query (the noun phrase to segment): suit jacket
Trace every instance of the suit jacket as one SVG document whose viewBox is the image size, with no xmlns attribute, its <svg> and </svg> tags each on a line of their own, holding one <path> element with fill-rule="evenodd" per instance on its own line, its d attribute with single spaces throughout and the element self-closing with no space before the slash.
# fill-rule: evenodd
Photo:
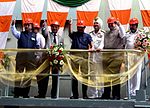
<svg viewBox="0 0 150 108">
<path fill-rule="evenodd" d="M 55 44 L 54 41 L 54 33 L 50 32 L 49 33 L 46 44 L 46 48 L 50 48 L 50 46 Z M 57 34 L 56 35 L 56 45 L 63 45 L 64 43 L 64 39 L 62 38 L 63 37 Z"/>
</svg>

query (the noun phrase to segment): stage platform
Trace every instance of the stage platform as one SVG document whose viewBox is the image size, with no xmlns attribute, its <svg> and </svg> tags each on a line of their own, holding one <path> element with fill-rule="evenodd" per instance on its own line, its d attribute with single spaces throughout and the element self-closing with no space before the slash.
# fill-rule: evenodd
<svg viewBox="0 0 150 108">
<path fill-rule="evenodd" d="M 110 100 L 92 99 L 73 99 L 63 98 L 53 99 L 46 97 L 48 98 L 42 99 L 37 99 L 32 97 L 30 98 L 21 98 L 5 97 L 1 97 L 0 100 L 0 108 L 148 108 L 148 107 L 150 108 L 150 101 L 136 101 L 132 99 L 132 100 Z"/>
</svg>

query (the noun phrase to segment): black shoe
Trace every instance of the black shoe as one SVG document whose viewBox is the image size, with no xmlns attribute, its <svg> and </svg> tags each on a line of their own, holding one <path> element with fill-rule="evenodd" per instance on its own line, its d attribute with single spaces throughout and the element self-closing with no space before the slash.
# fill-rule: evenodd
<svg viewBox="0 0 150 108">
<path fill-rule="evenodd" d="M 120 100 L 120 97 L 116 96 L 115 96 L 111 99 L 116 100 Z"/>
<path fill-rule="evenodd" d="M 101 99 L 101 97 L 94 97 L 96 98 L 92 98 L 95 99 Z"/>
<path fill-rule="evenodd" d="M 44 96 L 36 95 L 38 96 L 34 96 L 34 98 L 45 98 L 45 96 Z"/>
<path fill-rule="evenodd" d="M 76 96 L 71 96 L 70 99 L 78 99 L 78 97 Z"/>
<path fill-rule="evenodd" d="M 58 97 L 54 96 L 51 96 L 52 99 L 56 99 Z"/>
<path fill-rule="evenodd" d="M 19 98 L 19 96 L 17 95 L 12 96 L 15 98 Z"/>
<path fill-rule="evenodd" d="M 89 99 L 88 96 L 83 96 L 83 99 Z"/>
<path fill-rule="evenodd" d="M 112 98 L 105 96 L 103 96 L 98 99 L 110 99 Z"/>
<path fill-rule="evenodd" d="M 24 95 L 23 98 L 29 98 L 29 96 L 28 95 Z"/>
</svg>

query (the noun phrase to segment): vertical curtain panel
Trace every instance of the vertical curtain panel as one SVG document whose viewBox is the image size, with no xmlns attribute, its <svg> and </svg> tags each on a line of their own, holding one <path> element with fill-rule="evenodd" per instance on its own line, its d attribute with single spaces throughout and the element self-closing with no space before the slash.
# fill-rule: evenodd
<svg viewBox="0 0 150 108">
<path fill-rule="evenodd" d="M 8 35 L 11 22 L 12 21 L 12 17 L 15 5 L 16 4 L 16 0 L 0 0 L 0 49 L 4 49 L 6 45 Z"/>
<path fill-rule="evenodd" d="M 128 24 L 130 17 L 132 2 L 132 0 L 108 0 L 110 10 L 111 16 L 116 17 L 114 18 L 118 18 L 118 19 L 121 23 L 121 24 L 125 26 L 125 29 L 127 24 Z"/>
<path fill-rule="evenodd" d="M 142 18 L 143 26 L 146 27 L 150 27 L 150 0 L 138 0 L 139 2 L 140 9 Z"/>
<path fill-rule="evenodd" d="M 86 3 L 81 6 L 77 7 L 77 20 L 84 20 L 86 27 L 85 32 L 90 32 L 93 28 L 93 22 L 94 18 L 98 16 L 98 14 L 100 6 L 101 0 L 92 0 Z"/>
<path fill-rule="evenodd" d="M 21 9 L 23 22 L 23 24 L 26 18 L 30 18 L 34 21 L 33 22 L 40 24 L 41 19 L 42 15 L 43 7 L 44 9 L 44 4 L 45 0 L 21 0 Z"/>
<path fill-rule="evenodd" d="M 68 14 L 70 8 L 59 4 L 51 0 L 48 0 L 47 9 L 47 23 L 49 27 L 50 25 L 53 21 L 58 21 L 60 24 L 60 28 L 58 32 L 59 32 L 59 35 L 62 35 L 64 27 Z"/>
</svg>

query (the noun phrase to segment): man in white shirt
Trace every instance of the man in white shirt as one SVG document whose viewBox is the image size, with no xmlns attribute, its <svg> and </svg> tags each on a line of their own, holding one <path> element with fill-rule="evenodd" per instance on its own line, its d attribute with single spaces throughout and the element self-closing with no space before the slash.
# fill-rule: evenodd
<svg viewBox="0 0 150 108">
<path fill-rule="evenodd" d="M 99 50 L 103 49 L 104 45 L 104 35 L 105 31 L 101 29 L 102 25 L 103 25 L 103 21 L 98 17 L 96 17 L 93 22 L 93 26 L 94 30 L 89 33 L 91 35 L 93 42 L 93 48 L 91 48 L 95 50 Z M 90 59 L 93 63 L 94 61 L 94 65 L 95 66 L 91 65 L 90 73 L 91 72 L 90 74 L 95 76 L 91 76 L 91 80 L 94 81 L 95 84 L 96 82 L 95 86 L 98 86 L 96 80 L 96 74 L 99 75 L 100 75 L 100 73 L 102 70 L 102 64 L 101 57 L 101 53 L 97 52 L 92 52 L 94 53 L 90 53 Z M 89 98 L 96 98 L 100 97 L 103 92 L 103 88 L 92 87 L 88 87 L 88 92 Z"/>
<path fill-rule="evenodd" d="M 129 26 L 130 30 L 126 33 L 125 37 L 125 41 L 126 43 L 125 48 L 128 49 L 133 49 L 135 48 L 134 43 L 135 43 L 136 35 L 137 37 L 140 31 L 138 29 L 138 23 L 139 23 L 137 18 L 132 18 L 132 20 L 131 18 L 129 22 L 130 28 Z M 134 75 L 132 79 L 131 77 L 130 84 L 130 90 L 129 92 L 131 96 L 135 96 L 136 94 L 136 90 L 139 90 L 140 89 L 141 77 L 141 71 L 142 65 L 141 63 L 138 67 L 138 69 L 136 71 L 135 75 Z"/>
<path fill-rule="evenodd" d="M 44 85 L 43 82 L 48 79 L 47 76 L 40 75 L 46 73 L 45 69 L 44 71 L 42 71 L 39 75 L 35 76 L 37 77 L 38 91 L 38 95 L 33 97 L 38 98 L 45 98 L 46 94 L 47 86 L 42 86 Z M 42 34 L 39 33 L 40 29 L 40 27 L 38 23 L 34 23 L 34 33 L 36 34 L 36 38 L 38 42 L 39 48 L 41 49 L 45 48 L 45 39 Z M 42 56 L 43 52 L 36 52 L 37 57 L 36 58 L 36 62 L 37 68 L 41 65 L 43 61 L 42 60 Z"/>
<path fill-rule="evenodd" d="M 45 48 L 45 39 L 41 33 L 39 33 L 40 29 L 40 27 L 38 23 L 34 23 L 34 31 L 36 35 L 36 38 L 38 43 L 37 43 L 39 46 L 39 48 Z"/>
</svg>

